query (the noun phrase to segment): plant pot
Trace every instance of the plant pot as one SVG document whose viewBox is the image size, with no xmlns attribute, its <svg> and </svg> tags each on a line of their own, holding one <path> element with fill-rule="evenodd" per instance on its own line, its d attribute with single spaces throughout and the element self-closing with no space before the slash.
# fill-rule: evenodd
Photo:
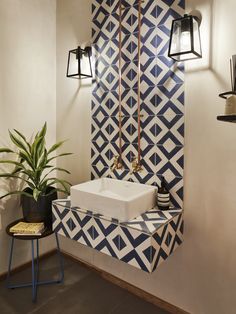
<svg viewBox="0 0 236 314">
<path fill-rule="evenodd" d="M 32 197 L 24 195 L 21 196 L 21 205 L 22 207 L 24 220 L 27 222 L 44 222 L 46 226 L 51 227 L 52 225 L 52 208 L 51 210 L 52 202 L 53 200 L 57 199 L 57 192 L 54 188 L 50 187 L 49 189 L 48 187 L 47 193 L 52 192 L 50 191 L 55 190 L 54 192 L 49 195 L 43 195 L 39 196 L 38 200 L 36 202 L 32 195 Z M 24 190 L 28 193 L 32 194 L 32 191 L 29 187 Z"/>
</svg>

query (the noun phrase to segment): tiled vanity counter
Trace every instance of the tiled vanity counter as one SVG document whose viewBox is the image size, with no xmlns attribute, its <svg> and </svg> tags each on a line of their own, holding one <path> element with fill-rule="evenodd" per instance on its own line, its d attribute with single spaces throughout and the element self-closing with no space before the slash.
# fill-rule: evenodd
<svg viewBox="0 0 236 314">
<path fill-rule="evenodd" d="M 155 208 L 128 222 L 119 222 L 118 220 L 107 217 L 79 208 L 70 206 L 70 201 L 65 199 L 61 200 L 60 199 L 53 202 L 52 210 L 53 216 L 53 228 L 55 232 L 87 246 L 91 247 L 99 251 L 145 271 L 151 273 L 183 242 L 183 210 L 179 209 L 172 209 L 168 211 L 161 211 Z"/>
</svg>

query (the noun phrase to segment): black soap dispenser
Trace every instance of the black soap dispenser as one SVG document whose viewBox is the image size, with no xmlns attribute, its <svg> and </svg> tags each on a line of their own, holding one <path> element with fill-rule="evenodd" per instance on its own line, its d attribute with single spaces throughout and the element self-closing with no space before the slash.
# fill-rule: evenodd
<svg viewBox="0 0 236 314">
<path fill-rule="evenodd" d="M 158 188 L 157 199 L 157 205 L 160 210 L 168 210 L 170 205 L 170 196 L 169 192 L 166 187 L 166 182 L 164 177 L 162 175 L 161 180 L 161 187 Z"/>
</svg>

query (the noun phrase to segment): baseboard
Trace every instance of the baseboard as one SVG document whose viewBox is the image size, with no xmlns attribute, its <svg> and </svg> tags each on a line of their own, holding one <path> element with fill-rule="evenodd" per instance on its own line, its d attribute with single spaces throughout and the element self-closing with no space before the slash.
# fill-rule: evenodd
<svg viewBox="0 0 236 314">
<path fill-rule="evenodd" d="M 164 310 L 172 314 L 191 314 L 187 312 L 161 299 L 135 286 L 123 280 L 122 280 L 115 276 L 85 261 L 80 259 L 77 257 L 62 250 L 63 255 L 86 267 L 99 274 L 101 277 L 122 288 L 137 296 L 146 301 L 155 305 Z"/>
<path fill-rule="evenodd" d="M 26 262 L 25 263 L 13 268 L 12 267 L 11 274 L 12 274 L 16 273 L 25 269 L 28 267 L 32 267 L 31 266 L 32 261 L 30 260 Z M 56 249 L 52 249 L 54 250 L 51 250 L 45 253 L 40 255 L 39 258 L 40 260 L 50 257 L 50 256 L 55 254 L 56 253 Z M 7 276 L 7 272 L 3 272 L 5 273 L 0 274 L 0 281 L 5 280 Z"/>
</svg>

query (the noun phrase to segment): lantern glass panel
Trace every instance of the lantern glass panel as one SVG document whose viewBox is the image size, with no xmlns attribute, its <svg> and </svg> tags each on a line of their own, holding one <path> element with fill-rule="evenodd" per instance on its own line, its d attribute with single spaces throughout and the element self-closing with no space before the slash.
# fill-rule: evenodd
<svg viewBox="0 0 236 314">
<path fill-rule="evenodd" d="M 87 76 L 91 76 L 90 57 L 89 59 L 88 51 L 87 53 L 85 50 L 85 52 L 81 54 L 80 63 L 80 67 L 81 75 Z"/>
<path fill-rule="evenodd" d="M 193 40 L 194 48 L 193 46 L 194 51 L 200 55 L 202 54 L 201 49 L 200 35 L 199 28 L 199 24 L 197 20 L 193 17 Z"/>
<path fill-rule="evenodd" d="M 77 53 L 77 49 L 75 49 L 70 51 L 69 52 L 68 69 L 68 76 L 73 76 L 78 75 L 78 64 Z"/>
</svg>

